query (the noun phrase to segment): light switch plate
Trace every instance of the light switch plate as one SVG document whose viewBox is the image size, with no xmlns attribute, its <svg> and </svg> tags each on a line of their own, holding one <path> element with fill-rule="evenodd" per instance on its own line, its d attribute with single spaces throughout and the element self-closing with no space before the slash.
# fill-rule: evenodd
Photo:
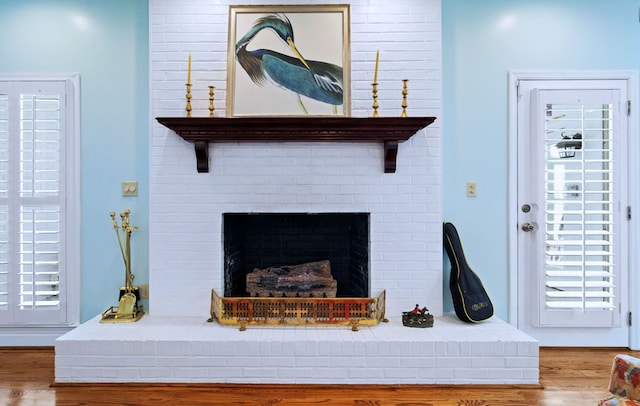
<svg viewBox="0 0 640 406">
<path fill-rule="evenodd" d="M 467 196 L 472 197 L 478 196 L 477 195 L 477 187 L 476 182 L 470 181 L 466 183 Z"/>
<path fill-rule="evenodd" d="M 122 184 L 122 196 L 125 197 L 137 197 L 138 195 L 138 182 L 136 181 L 123 181 Z"/>
</svg>

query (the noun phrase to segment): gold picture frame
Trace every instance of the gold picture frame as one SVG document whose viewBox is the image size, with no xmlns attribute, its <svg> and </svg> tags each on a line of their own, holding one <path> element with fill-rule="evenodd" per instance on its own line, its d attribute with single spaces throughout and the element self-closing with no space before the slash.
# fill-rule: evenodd
<svg viewBox="0 0 640 406">
<path fill-rule="evenodd" d="M 249 116 L 350 116 L 350 34 L 349 5 L 285 5 L 239 6 L 231 5 L 229 9 L 229 33 L 228 40 L 226 112 L 228 117 Z"/>
</svg>

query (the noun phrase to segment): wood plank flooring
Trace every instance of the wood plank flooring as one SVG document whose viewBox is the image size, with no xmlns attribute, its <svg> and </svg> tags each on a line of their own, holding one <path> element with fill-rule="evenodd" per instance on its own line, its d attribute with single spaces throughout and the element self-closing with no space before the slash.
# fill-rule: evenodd
<svg viewBox="0 0 640 406">
<path fill-rule="evenodd" d="M 540 348 L 540 385 L 522 386 L 505 385 L 476 386 L 470 385 L 444 386 L 400 385 L 228 385 L 204 384 L 191 385 L 143 384 L 130 384 L 116 385 L 108 384 L 54 385 L 54 348 L 30 348 L 0 347 L 0 405 L 232 405 L 289 406 L 315 405 L 392 406 L 450 406 L 579 405 L 596 405 L 599 400 L 608 397 L 607 389 L 612 361 L 615 354 L 624 353 L 640 357 L 640 353 L 619 348 Z"/>
</svg>

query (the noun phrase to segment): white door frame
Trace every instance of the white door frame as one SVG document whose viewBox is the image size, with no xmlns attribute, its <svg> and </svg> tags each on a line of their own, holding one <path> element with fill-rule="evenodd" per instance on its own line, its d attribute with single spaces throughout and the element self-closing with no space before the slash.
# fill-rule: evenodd
<svg viewBox="0 0 640 406">
<path fill-rule="evenodd" d="M 628 163 L 629 171 L 627 184 L 629 201 L 632 215 L 628 228 L 629 254 L 629 285 L 627 292 L 640 292 L 640 275 L 632 270 L 638 270 L 638 262 L 640 218 L 640 165 L 640 142 L 638 142 L 638 71 L 510 71 L 508 77 L 508 230 L 509 304 L 508 309 L 509 323 L 515 326 L 519 325 L 518 314 L 518 252 L 517 248 L 518 238 L 518 216 L 517 183 L 518 178 L 517 165 L 518 152 L 517 147 L 518 124 L 517 120 L 518 84 L 520 80 L 626 80 L 628 85 L 627 91 L 631 106 L 631 111 L 627 118 L 628 133 L 630 134 L 628 141 Z M 640 299 L 628 293 L 629 309 L 634 316 L 635 322 L 630 329 L 629 348 L 636 350 L 640 348 Z"/>
</svg>

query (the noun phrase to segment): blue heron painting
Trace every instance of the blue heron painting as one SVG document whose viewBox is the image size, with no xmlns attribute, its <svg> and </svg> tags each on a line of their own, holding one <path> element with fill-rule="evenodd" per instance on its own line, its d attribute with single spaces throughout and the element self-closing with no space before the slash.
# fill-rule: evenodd
<svg viewBox="0 0 640 406">
<path fill-rule="evenodd" d="M 303 96 L 331 106 L 334 114 L 337 114 L 337 106 L 343 105 L 343 68 L 331 63 L 314 60 L 306 60 L 295 46 L 293 27 L 288 17 L 280 12 L 259 18 L 246 33 L 235 45 L 235 52 L 237 61 L 247 74 L 253 83 L 259 86 L 274 85 L 294 95 L 303 114 L 309 114 L 301 98 Z M 269 49 L 247 49 L 251 41 L 263 30 L 268 30 L 276 34 L 279 39 L 291 52 L 293 56 L 288 55 Z"/>
</svg>

